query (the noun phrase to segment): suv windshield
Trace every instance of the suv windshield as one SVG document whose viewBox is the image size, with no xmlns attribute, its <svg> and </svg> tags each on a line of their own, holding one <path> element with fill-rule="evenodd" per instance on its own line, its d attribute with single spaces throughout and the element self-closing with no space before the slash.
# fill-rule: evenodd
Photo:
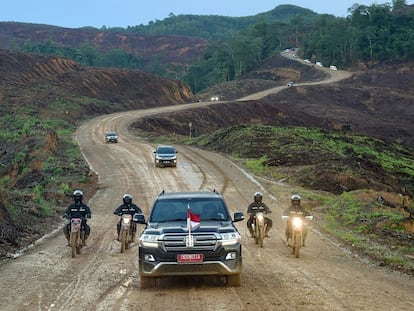
<svg viewBox="0 0 414 311">
<path fill-rule="evenodd" d="M 175 153 L 175 149 L 173 147 L 165 146 L 161 146 L 163 147 L 158 147 L 157 152 L 159 154 L 173 154 Z"/>
<path fill-rule="evenodd" d="M 177 199 L 159 200 L 153 208 L 150 218 L 151 222 L 180 221 L 187 219 L 187 209 L 190 208 L 192 214 L 200 215 L 200 220 L 229 220 L 229 215 L 227 214 L 227 210 L 223 205 L 223 201 L 218 199 L 206 198 L 193 199 Z"/>
</svg>

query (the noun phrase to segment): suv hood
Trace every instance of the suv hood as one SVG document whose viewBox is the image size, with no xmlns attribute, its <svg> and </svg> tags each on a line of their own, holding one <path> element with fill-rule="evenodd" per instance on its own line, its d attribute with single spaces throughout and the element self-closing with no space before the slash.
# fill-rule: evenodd
<svg viewBox="0 0 414 311">
<path fill-rule="evenodd" d="M 175 157 L 175 154 L 174 153 L 170 153 L 170 154 L 165 153 L 163 154 L 157 154 L 157 156 L 161 158 L 168 157 Z"/>
<path fill-rule="evenodd" d="M 179 221 L 167 223 L 163 222 L 159 223 L 150 223 L 146 229 L 145 228 L 145 233 L 150 234 L 159 234 L 159 235 L 167 233 L 187 233 L 188 231 L 187 225 L 186 221 Z M 202 221 L 199 227 L 191 232 L 198 233 L 208 232 L 210 233 L 214 232 L 221 233 L 230 232 L 234 232 L 234 228 L 231 221 Z"/>
</svg>

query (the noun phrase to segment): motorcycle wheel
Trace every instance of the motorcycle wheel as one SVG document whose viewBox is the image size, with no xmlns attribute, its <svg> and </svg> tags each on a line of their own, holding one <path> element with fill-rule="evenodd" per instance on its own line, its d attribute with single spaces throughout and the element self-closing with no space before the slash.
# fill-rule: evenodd
<svg viewBox="0 0 414 311">
<path fill-rule="evenodd" d="M 122 230 L 121 235 L 121 251 L 119 252 L 123 253 L 124 253 L 124 252 L 126 248 L 127 238 L 127 234 L 126 230 Z"/>
<path fill-rule="evenodd" d="M 127 230 L 126 234 L 126 238 L 125 241 L 126 239 L 125 245 L 125 249 L 129 249 L 130 238 L 130 234 Z"/>
<path fill-rule="evenodd" d="M 259 227 L 259 231 L 258 235 L 259 233 L 258 243 L 260 247 L 263 247 L 264 233 L 264 227 Z"/>
<path fill-rule="evenodd" d="M 295 234 L 294 238 L 294 242 L 293 253 L 296 258 L 299 258 L 300 254 L 300 250 L 302 242 L 301 236 L 299 234 Z"/>
<path fill-rule="evenodd" d="M 71 233 L 70 236 L 71 253 L 71 257 L 74 258 L 75 258 L 77 253 L 76 250 L 76 244 L 77 246 L 76 236 L 78 235 Z"/>
<path fill-rule="evenodd" d="M 253 230 L 254 236 L 255 244 L 258 244 L 259 242 L 259 232 L 258 227 L 254 226 Z"/>
<path fill-rule="evenodd" d="M 79 254 L 80 254 L 81 250 L 80 251 L 81 247 L 81 243 L 82 243 L 80 234 L 79 231 L 76 235 L 76 253 Z"/>
</svg>

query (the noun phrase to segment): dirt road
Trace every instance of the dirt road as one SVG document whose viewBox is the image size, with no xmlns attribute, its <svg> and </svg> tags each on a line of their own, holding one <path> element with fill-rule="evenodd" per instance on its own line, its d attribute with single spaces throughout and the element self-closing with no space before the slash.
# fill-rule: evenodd
<svg viewBox="0 0 414 311">
<path fill-rule="evenodd" d="M 64 237 L 61 231 L 44 239 L 21 256 L 0 266 L 0 310 L 242 310 L 414 310 L 414 279 L 365 262 L 336 246 L 326 237 L 313 230 L 300 258 L 294 259 L 284 242 L 284 224 L 280 219 L 281 212 L 287 205 L 286 200 L 293 189 L 289 185 L 266 182 L 261 185 L 224 156 L 179 145 L 178 168 L 155 168 L 152 161 L 154 146 L 139 138 L 131 136 L 127 131 L 127 125 L 135 119 L 150 114 L 210 104 L 205 102 L 187 105 L 136 111 L 103 116 L 91 120 L 79 128 L 76 137 L 90 166 L 99 176 L 99 188 L 95 196 L 89 202 L 93 215 L 89 223 L 92 230 L 91 237 L 79 257 L 72 259 Z M 137 267 L 137 244 L 121 255 L 115 229 L 118 218 L 111 213 L 120 204 L 123 193 L 130 193 L 147 216 L 153 199 L 163 189 L 167 191 L 209 189 L 215 188 L 222 192 L 232 212 L 245 211 L 255 191 L 260 190 L 264 191 L 264 199 L 273 211 L 274 227 L 262 250 L 248 238 L 246 222 L 235 223 L 243 238 L 243 259 L 242 286 L 237 288 L 225 287 L 224 280 L 213 277 L 203 278 L 166 278 L 157 281 L 157 288 L 141 290 Z M 104 144 L 104 133 L 108 131 L 117 131 L 120 137 L 118 144 Z M 276 199 L 270 193 L 280 193 Z"/>
</svg>

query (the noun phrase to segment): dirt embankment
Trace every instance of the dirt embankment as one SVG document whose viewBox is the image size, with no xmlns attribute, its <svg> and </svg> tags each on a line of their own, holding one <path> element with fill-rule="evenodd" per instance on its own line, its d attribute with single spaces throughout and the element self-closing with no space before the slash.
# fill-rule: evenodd
<svg viewBox="0 0 414 311">
<path fill-rule="evenodd" d="M 64 188 L 73 189 L 80 186 L 80 180 L 84 180 L 81 187 L 91 189 L 91 195 L 96 189 L 96 176 L 90 171 L 87 163 L 80 158 L 71 158 L 65 153 L 74 154 L 70 138 L 60 136 L 79 125 L 81 121 L 95 116 L 118 111 L 169 105 L 179 105 L 192 99 L 192 91 L 181 81 L 158 77 L 144 72 L 119 69 L 86 68 L 68 59 L 23 54 L 0 49 L 0 129 L 4 138 L 0 150 L 0 178 L 2 182 L 0 193 L 0 257 L 8 252 L 27 246 L 61 221 L 62 208 L 70 201 L 69 189 L 63 194 Z M 46 200 L 52 207 L 46 214 L 42 211 L 42 200 Z M 36 197 L 35 191 L 42 193 Z M 56 180 L 62 181 L 55 185 Z"/>
</svg>

